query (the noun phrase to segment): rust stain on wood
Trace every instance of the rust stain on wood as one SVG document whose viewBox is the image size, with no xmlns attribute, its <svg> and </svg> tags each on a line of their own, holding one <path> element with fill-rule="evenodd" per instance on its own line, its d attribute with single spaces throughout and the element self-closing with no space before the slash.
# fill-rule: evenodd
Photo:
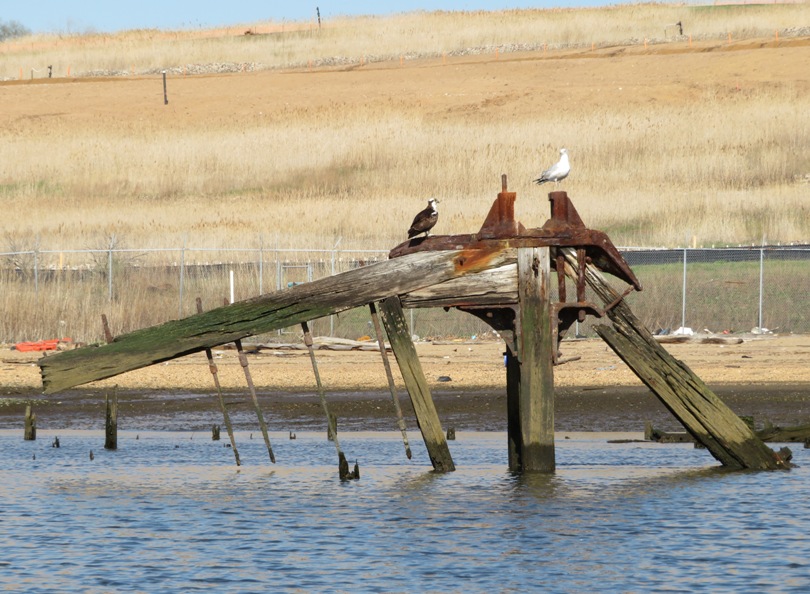
<svg viewBox="0 0 810 594">
<path fill-rule="evenodd" d="M 491 267 L 494 260 L 501 252 L 501 249 L 474 249 L 468 248 L 460 251 L 458 255 L 454 258 L 454 270 L 458 273 L 471 273 L 483 271 Z"/>
</svg>

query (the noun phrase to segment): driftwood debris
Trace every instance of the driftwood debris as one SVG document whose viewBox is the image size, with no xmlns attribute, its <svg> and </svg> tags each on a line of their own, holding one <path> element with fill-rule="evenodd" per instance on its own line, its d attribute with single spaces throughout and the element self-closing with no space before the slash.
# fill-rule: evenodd
<svg viewBox="0 0 810 594">
<path fill-rule="evenodd" d="M 598 269 L 589 264 L 586 268 L 586 279 L 588 284 L 605 304 L 613 305 L 606 312 L 613 325 L 600 324 L 595 326 L 595 330 L 675 416 L 695 439 L 709 450 L 716 459 L 728 468 L 771 469 L 787 468 L 788 464 L 758 438 L 747 424 L 729 408 L 682 362 L 676 359 L 657 342 L 649 331 L 637 318 L 621 295 L 609 285 Z M 562 248 L 567 263 L 566 272 L 575 275 L 578 266 L 575 250 Z"/>
<path fill-rule="evenodd" d="M 755 435 L 764 442 L 773 443 L 789 443 L 798 442 L 802 443 L 810 440 L 810 424 L 785 427 L 776 426 L 769 424 L 762 428 L 754 431 Z M 678 443 L 691 442 L 695 441 L 691 434 L 684 432 L 665 432 L 649 425 L 645 427 L 645 439 L 663 443 Z"/>
<path fill-rule="evenodd" d="M 739 337 L 716 336 L 704 335 L 653 335 L 654 340 L 661 344 L 677 344 L 688 343 L 709 344 L 732 345 L 741 344 L 745 341 Z"/>
</svg>

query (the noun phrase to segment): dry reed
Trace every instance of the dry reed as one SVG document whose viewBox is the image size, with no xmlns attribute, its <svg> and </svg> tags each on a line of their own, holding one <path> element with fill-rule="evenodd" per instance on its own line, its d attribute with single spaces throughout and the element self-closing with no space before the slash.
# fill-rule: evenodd
<svg viewBox="0 0 810 594">
<path fill-rule="evenodd" d="M 500 173 L 509 172 L 511 189 L 518 191 L 517 217 L 528 226 L 540 226 L 547 216 L 546 189 L 530 184 L 542 165 L 550 164 L 560 146 L 568 146 L 576 169 L 565 185 L 587 225 L 607 231 L 616 245 L 700 245 L 810 241 L 810 206 L 806 200 L 810 178 L 810 102 L 805 81 L 742 73 L 742 84 L 673 81 L 662 101 L 631 101 L 639 90 L 591 87 L 614 95 L 576 103 L 578 89 L 556 89 L 576 100 L 561 109 L 538 82 L 513 91 L 485 90 L 475 97 L 450 97 L 440 87 L 352 103 L 334 99 L 314 73 L 308 95 L 269 114 L 260 109 L 211 111 L 199 122 L 191 115 L 154 118 L 139 104 L 128 115 L 101 109 L 71 120 L 61 116 L 57 104 L 43 113 L 0 117 L 0 196 L 11 215 L 0 218 L 0 251 L 108 249 L 111 239 L 131 248 L 329 248 L 339 242 L 342 249 L 387 249 L 402 241 L 409 221 L 432 194 L 442 201 L 438 234 L 475 232 L 500 187 Z M 308 62 L 345 77 L 363 62 L 384 70 L 398 67 L 400 55 L 413 69 L 404 82 L 427 76 L 443 62 L 464 66 L 497 48 L 515 64 L 550 53 L 542 68 L 581 68 L 573 48 L 638 51 L 646 38 L 672 52 L 687 52 L 687 34 L 695 41 L 758 38 L 757 47 L 778 30 L 788 38 L 810 13 L 806 5 L 715 7 L 632 5 L 593 9 L 411 14 L 329 20 L 320 32 L 309 23 L 261 23 L 212 31 L 131 31 L 115 35 L 39 36 L 0 45 L 0 76 L 17 79 L 19 70 L 51 64 L 57 77 L 70 72 L 146 73 L 204 66 L 208 71 L 268 68 L 307 74 Z M 53 336 L 60 320 L 85 320 L 75 335 L 86 340 L 98 336 L 98 311 L 109 311 L 117 333 L 188 313 L 189 304 L 177 304 L 176 273 L 167 278 L 118 280 L 117 291 L 129 283 L 126 300 L 111 299 L 97 278 L 85 294 L 57 283 L 45 306 L 18 277 L 5 277 L 1 336 Z M 17 98 L 49 93 L 48 85 L 0 85 L 9 112 Z M 188 279 L 187 295 L 223 295 L 223 279 Z M 65 252 L 61 261 L 39 262 L 43 266 L 103 270 L 105 265 Z M 231 261 L 239 257 L 212 251 L 211 261 Z M 669 25 L 682 20 L 686 36 L 678 37 Z M 245 286 L 242 298 L 259 291 Z M 666 51 L 649 59 L 664 61 Z"/>
</svg>

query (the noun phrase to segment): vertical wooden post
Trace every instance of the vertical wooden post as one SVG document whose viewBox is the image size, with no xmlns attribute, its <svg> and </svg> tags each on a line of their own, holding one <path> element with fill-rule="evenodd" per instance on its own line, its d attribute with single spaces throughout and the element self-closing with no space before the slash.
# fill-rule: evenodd
<svg viewBox="0 0 810 594">
<path fill-rule="evenodd" d="M 26 409 L 24 425 L 24 440 L 36 440 L 36 414 L 32 412 L 32 407 L 29 403 L 27 406 L 26 404 Z"/>
<path fill-rule="evenodd" d="M 111 400 L 109 394 L 105 394 L 106 415 L 105 426 L 105 443 L 104 448 L 108 450 L 117 450 L 117 415 L 118 411 L 117 386 L 113 388 L 113 395 Z"/>
<path fill-rule="evenodd" d="M 383 323 L 413 406 L 418 425 L 422 433 L 431 462 L 435 470 L 441 472 L 453 471 L 455 468 L 428 385 L 415 350 L 408 325 L 404 315 L 399 297 L 393 296 L 380 302 L 380 311 Z"/>
<path fill-rule="evenodd" d="M 508 466 L 510 471 L 517 472 L 521 470 L 521 460 L 522 442 L 520 418 L 520 380 L 521 368 L 517 353 L 513 352 L 511 347 L 507 345 L 506 358 L 507 402 L 507 427 L 508 449 Z"/>
<path fill-rule="evenodd" d="M 550 304 L 550 256 L 548 247 L 518 248 L 518 285 L 519 317 L 518 321 L 520 374 L 519 409 L 522 441 L 520 455 L 521 471 L 553 472 L 555 468 L 554 427 L 554 393 L 552 356 L 553 352 Z"/>
</svg>

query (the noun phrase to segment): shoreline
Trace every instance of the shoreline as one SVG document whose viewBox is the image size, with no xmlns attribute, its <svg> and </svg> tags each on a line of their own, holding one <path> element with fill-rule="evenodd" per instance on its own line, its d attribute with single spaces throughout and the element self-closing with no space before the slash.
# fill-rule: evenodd
<svg viewBox="0 0 810 594">
<path fill-rule="evenodd" d="M 37 359 L 42 355 L 0 349 L 0 429 L 22 429 L 26 403 L 33 403 L 39 428 L 104 428 L 104 396 L 117 388 L 119 400 L 119 429 L 173 429 L 210 430 L 211 425 L 224 423 L 206 357 L 199 353 L 51 395 L 42 395 Z M 782 427 L 810 423 L 810 337 L 802 335 L 749 338 L 736 345 L 690 343 L 665 345 L 668 351 L 691 368 L 738 415 L 753 416 L 758 427 L 767 421 Z M 577 356 L 581 359 L 555 368 L 555 428 L 560 431 L 642 431 L 647 420 L 663 430 L 681 430 L 674 418 L 612 351 L 599 338 L 562 342 L 565 357 Z M 459 430 L 506 430 L 506 384 L 501 341 L 463 340 L 415 344 L 443 427 Z M 379 352 L 317 350 L 316 357 L 329 408 L 338 418 L 339 431 L 397 429 L 396 419 Z M 321 430 L 326 426 L 307 351 L 267 351 L 249 355 L 250 369 L 267 425 L 274 431 Z M 218 373 L 229 412 L 235 428 L 257 428 L 255 412 L 235 350 L 215 349 Z M 396 364 L 391 361 L 398 395 L 409 432 L 418 431 Z"/>
</svg>

